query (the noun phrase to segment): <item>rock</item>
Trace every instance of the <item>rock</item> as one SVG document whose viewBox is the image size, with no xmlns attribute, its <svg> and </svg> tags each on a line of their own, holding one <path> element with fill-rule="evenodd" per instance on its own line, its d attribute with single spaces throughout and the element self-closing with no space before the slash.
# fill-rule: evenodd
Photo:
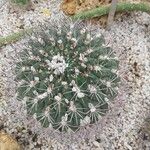
<svg viewBox="0 0 150 150">
<path fill-rule="evenodd" d="M 15 139 L 14 139 L 9 135 L 1 131 L 0 132 L 0 150 L 21 150 L 20 146 Z"/>
<path fill-rule="evenodd" d="M 43 12 L 43 15 L 48 16 L 52 15 L 51 14 L 50 10 L 46 8 L 42 8 L 41 11 L 42 14 Z"/>
</svg>

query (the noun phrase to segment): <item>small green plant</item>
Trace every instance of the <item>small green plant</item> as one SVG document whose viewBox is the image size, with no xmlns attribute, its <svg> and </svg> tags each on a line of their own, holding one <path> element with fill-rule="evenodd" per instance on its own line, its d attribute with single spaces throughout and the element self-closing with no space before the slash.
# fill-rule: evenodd
<svg viewBox="0 0 150 150">
<path fill-rule="evenodd" d="M 4 37 L 0 37 L 0 48 L 5 45 L 17 42 L 17 41 L 21 40 L 21 38 L 28 34 L 32 32 L 33 29 L 31 28 L 32 29 L 28 29 L 20 31 L 16 33 L 11 34 Z"/>
<path fill-rule="evenodd" d="M 64 131 L 72 130 L 74 131 L 85 125 L 94 123 L 105 114 L 108 109 L 109 103 L 111 101 L 116 97 L 118 89 L 118 84 L 120 80 L 119 76 L 117 74 L 118 64 L 118 60 L 115 56 L 111 48 L 105 46 L 103 37 L 99 33 L 98 29 L 93 29 L 86 26 L 82 26 L 78 24 L 70 25 L 63 25 L 61 26 L 51 26 L 48 30 L 34 33 L 29 41 L 27 46 L 20 55 L 20 60 L 17 64 L 16 68 L 18 88 L 17 91 L 17 98 L 23 102 L 26 106 L 28 114 L 32 116 L 38 121 L 40 122 L 43 127 L 51 127 L 57 130 Z"/>
<path fill-rule="evenodd" d="M 150 12 L 150 3 L 148 2 L 130 3 L 132 2 L 123 2 L 119 3 L 118 1 L 116 8 L 116 12 L 128 12 L 135 11 Z M 84 11 L 74 15 L 74 16 L 71 17 L 75 20 L 82 19 L 82 20 L 87 19 L 93 18 L 95 17 L 99 17 L 109 14 L 110 8 L 110 6 L 108 5 L 104 6 L 102 6 L 95 8 L 94 8 L 90 10 Z"/>
<path fill-rule="evenodd" d="M 17 4 L 20 4 L 24 5 L 29 3 L 31 0 L 13 0 L 11 1 Z"/>
</svg>

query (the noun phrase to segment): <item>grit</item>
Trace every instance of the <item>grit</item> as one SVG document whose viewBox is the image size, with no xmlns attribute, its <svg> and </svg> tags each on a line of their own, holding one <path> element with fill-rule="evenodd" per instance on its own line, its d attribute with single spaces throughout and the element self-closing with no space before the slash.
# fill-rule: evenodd
<svg viewBox="0 0 150 150">
<path fill-rule="evenodd" d="M 80 131 L 74 135 L 66 136 L 51 135 L 51 132 L 42 130 L 37 127 L 29 128 L 25 123 L 27 118 L 26 117 L 24 109 L 21 103 L 15 99 L 15 85 L 13 71 L 15 59 L 23 44 L 24 40 L 20 41 L 15 44 L 8 45 L 0 49 L 0 84 L 2 80 L 0 88 L 0 128 L 13 135 L 20 144 L 24 150 L 150 150 L 150 140 L 144 136 L 141 130 L 144 124 L 145 120 L 150 114 L 150 15 L 146 13 L 135 12 L 128 16 L 124 16 L 115 22 L 110 31 L 105 31 L 105 29 L 100 29 L 101 34 L 104 35 L 107 45 L 112 47 L 120 59 L 120 72 L 123 79 L 119 94 L 117 98 L 112 105 L 112 108 L 104 118 L 91 128 L 90 127 L 83 131 Z M 59 10 L 59 0 L 42 2 L 37 3 L 34 11 L 11 13 L 8 10 L 8 3 L 4 4 L 0 9 L 0 35 L 4 36 L 16 31 L 21 30 L 15 25 L 19 17 L 23 18 L 23 26 L 28 27 L 36 26 L 39 24 L 43 24 L 48 22 L 52 19 L 61 17 L 62 14 Z M 40 11 L 44 6 L 51 11 L 51 16 L 44 16 Z"/>
</svg>

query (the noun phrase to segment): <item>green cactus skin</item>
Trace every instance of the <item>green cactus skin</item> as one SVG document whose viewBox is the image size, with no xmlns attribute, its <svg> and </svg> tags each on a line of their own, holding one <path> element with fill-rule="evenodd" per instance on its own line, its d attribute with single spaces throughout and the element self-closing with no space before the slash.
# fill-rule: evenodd
<svg viewBox="0 0 150 150">
<path fill-rule="evenodd" d="M 110 6 L 108 5 L 104 6 L 102 6 L 95 8 L 94 8 L 90 10 L 84 11 L 74 15 L 73 17 L 72 15 L 72 19 L 75 20 L 80 19 L 84 20 L 85 19 L 89 19 L 91 18 L 103 16 L 108 14 L 110 9 Z M 135 11 L 150 12 L 150 3 L 146 3 L 142 2 L 138 3 L 133 3 L 126 2 L 122 3 L 118 3 L 117 5 L 116 12 L 124 12 Z"/>
<path fill-rule="evenodd" d="M 79 25 L 72 25 L 64 26 L 52 26 L 47 30 L 42 32 L 34 33 L 28 43 L 27 47 L 20 55 L 20 62 L 17 63 L 16 70 L 18 87 L 17 92 L 17 98 L 26 104 L 27 112 L 30 115 L 40 122 L 44 128 L 51 127 L 56 130 L 63 131 L 76 131 L 82 126 L 95 123 L 105 114 L 108 109 L 109 103 L 111 101 L 116 97 L 120 80 L 118 73 L 118 68 L 119 62 L 113 53 L 112 49 L 105 46 L 103 37 L 99 33 L 97 29 L 93 30 L 85 26 L 83 27 Z"/>
</svg>

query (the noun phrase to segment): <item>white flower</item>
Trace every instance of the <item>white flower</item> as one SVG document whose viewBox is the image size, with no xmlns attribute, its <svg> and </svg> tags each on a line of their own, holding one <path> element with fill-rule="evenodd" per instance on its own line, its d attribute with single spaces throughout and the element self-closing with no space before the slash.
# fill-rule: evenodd
<svg viewBox="0 0 150 150">
<path fill-rule="evenodd" d="M 59 43 L 57 44 L 62 44 L 63 41 L 61 39 L 57 41 Z"/>
<path fill-rule="evenodd" d="M 71 40 L 73 43 L 77 43 L 77 39 L 73 38 L 71 38 Z"/>
<path fill-rule="evenodd" d="M 62 126 L 66 126 L 67 125 L 68 115 L 69 114 L 65 114 L 65 116 L 62 116 L 61 120 L 61 124 Z"/>
<path fill-rule="evenodd" d="M 111 59 L 106 55 L 103 55 L 105 56 L 101 55 L 100 54 L 99 59 L 103 60 L 107 59 Z"/>
<path fill-rule="evenodd" d="M 29 100 L 29 97 L 25 96 L 23 99 L 23 101 L 27 102 L 25 101 Z"/>
<path fill-rule="evenodd" d="M 61 30 L 60 28 L 57 32 L 57 34 L 61 35 Z"/>
<path fill-rule="evenodd" d="M 84 28 L 80 30 L 80 33 L 83 34 L 86 32 L 86 28 L 85 30 Z"/>
<path fill-rule="evenodd" d="M 42 73 L 42 70 L 40 68 L 39 73 Z"/>
<path fill-rule="evenodd" d="M 33 94 L 35 94 L 37 97 L 38 93 L 36 90 L 35 90 L 34 89 Z"/>
<path fill-rule="evenodd" d="M 39 52 L 43 55 L 45 53 L 44 50 L 39 50 Z"/>
<path fill-rule="evenodd" d="M 86 68 L 86 65 L 83 63 L 81 63 L 81 66 L 85 68 Z"/>
<path fill-rule="evenodd" d="M 101 33 L 97 33 L 96 36 L 97 38 L 101 37 Z"/>
<path fill-rule="evenodd" d="M 108 81 L 106 82 L 106 86 L 110 88 L 111 87 L 111 83 L 112 82 Z"/>
<path fill-rule="evenodd" d="M 43 99 L 47 97 L 47 92 L 44 93 L 37 96 L 38 99 Z"/>
<path fill-rule="evenodd" d="M 31 70 L 32 72 L 36 72 L 35 68 L 32 66 L 31 65 Z"/>
<path fill-rule="evenodd" d="M 69 102 L 69 100 L 68 99 L 64 99 L 67 105 Z"/>
<path fill-rule="evenodd" d="M 91 94 L 96 94 L 97 92 L 97 91 L 96 87 L 92 85 L 88 85 L 88 88 Z"/>
<path fill-rule="evenodd" d="M 78 98 L 82 98 L 86 95 L 80 91 L 79 87 L 75 84 L 72 89 L 72 91 L 76 93 Z"/>
<path fill-rule="evenodd" d="M 43 39 L 39 37 L 38 40 L 38 41 L 40 44 L 44 44 L 44 40 Z"/>
<path fill-rule="evenodd" d="M 78 99 L 79 98 L 82 98 L 86 95 L 84 93 L 80 92 L 78 93 L 77 94 Z"/>
<path fill-rule="evenodd" d="M 52 36 L 49 40 L 53 42 L 55 41 L 55 40 Z"/>
<path fill-rule="evenodd" d="M 99 66 L 94 66 L 94 70 L 96 71 L 100 71 L 101 69 L 101 67 Z"/>
<path fill-rule="evenodd" d="M 61 97 L 57 95 L 53 98 L 58 102 L 62 101 L 61 100 Z"/>
<path fill-rule="evenodd" d="M 86 37 L 89 41 L 91 39 L 91 35 L 89 34 L 88 33 Z"/>
<path fill-rule="evenodd" d="M 54 70 L 54 74 L 56 75 L 63 74 L 65 70 L 68 66 L 68 64 L 66 64 L 63 56 L 60 56 L 59 54 L 54 56 L 53 57 L 51 62 L 50 62 L 46 60 L 47 63 L 49 67 L 53 69 Z"/>
<path fill-rule="evenodd" d="M 75 85 L 72 89 L 73 92 L 79 93 L 80 91 L 80 89 L 76 86 Z"/>
<path fill-rule="evenodd" d="M 36 104 L 38 103 L 38 99 L 36 98 L 33 100 L 35 105 Z"/>
<path fill-rule="evenodd" d="M 93 49 L 88 49 L 86 52 L 86 54 L 89 54 L 93 52 Z"/>
<path fill-rule="evenodd" d="M 50 60 L 45 60 L 45 61 L 49 67 L 50 65 L 51 67 L 51 63 Z"/>
<path fill-rule="evenodd" d="M 51 76 L 50 74 L 49 81 L 52 82 L 54 78 L 52 74 Z"/>
<path fill-rule="evenodd" d="M 95 106 L 91 103 L 89 103 L 88 106 L 90 109 L 91 113 L 96 111 L 96 110 Z"/>
<path fill-rule="evenodd" d="M 21 70 L 24 71 L 25 71 L 26 67 L 22 67 Z"/>
<path fill-rule="evenodd" d="M 71 31 L 67 33 L 67 39 L 69 39 L 70 41 L 72 34 L 72 32 Z"/>
<path fill-rule="evenodd" d="M 39 77 L 34 77 L 34 79 L 37 83 L 39 81 Z"/>
<path fill-rule="evenodd" d="M 76 85 L 74 80 L 72 80 L 70 84 L 71 85 L 75 86 Z"/>
<path fill-rule="evenodd" d="M 85 54 L 80 54 L 79 59 L 81 61 L 86 62 L 87 60 L 87 58 L 83 55 Z"/>
<path fill-rule="evenodd" d="M 61 81 L 62 85 L 67 85 L 67 82 L 63 81 L 62 82 Z"/>
<path fill-rule="evenodd" d="M 75 106 L 73 101 L 70 101 L 70 105 L 69 110 L 73 111 L 71 112 L 76 112 L 76 106 Z"/>
<path fill-rule="evenodd" d="M 105 102 L 109 102 L 109 99 L 106 97 L 104 98 Z"/>
<path fill-rule="evenodd" d="M 77 76 L 80 72 L 79 69 L 75 68 L 75 73 Z"/>
</svg>

